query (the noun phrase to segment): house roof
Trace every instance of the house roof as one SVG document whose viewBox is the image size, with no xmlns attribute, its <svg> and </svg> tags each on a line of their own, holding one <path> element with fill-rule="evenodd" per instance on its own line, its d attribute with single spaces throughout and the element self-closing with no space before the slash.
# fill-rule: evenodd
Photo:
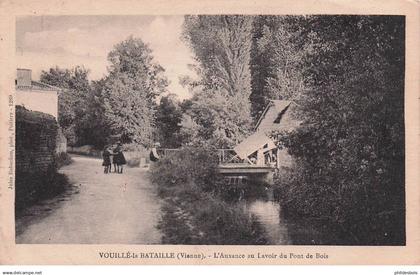
<svg viewBox="0 0 420 275">
<path fill-rule="evenodd" d="M 267 133 L 273 130 L 292 130 L 296 128 L 299 124 L 299 122 L 293 115 L 292 109 L 294 105 L 294 102 L 286 100 L 271 100 L 265 109 L 263 113 L 259 119 L 254 129 L 256 131 L 262 131 Z"/>
<path fill-rule="evenodd" d="M 255 127 L 255 132 L 233 148 L 234 150 L 241 159 L 244 159 L 259 149 L 265 149 L 269 150 L 276 147 L 273 140 L 269 136 L 270 132 L 274 130 L 293 130 L 301 123 L 292 115 L 292 111 L 291 109 L 294 103 L 292 101 L 282 100 L 271 100 L 270 102 L 259 119 Z"/>
<path fill-rule="evenodd" d="M 291 101 L 283 100 L 270 100 L 269 104 L 267 105 L 259 119 L 256 124 L 254 130 L 258 129 L 262 123 L 269 122 L 270 124 L 274 122 L 276 119 L 279 113 L 280 113 L 291 104 Z"/>
<path fill-rule="evenodd" d="M 255 132 L 233 148 L 236 154 L 242 159 L 244 159 L 256 151 L 260 149 L 272 149 L 276 147 L 273 141 L 263 132 Z"/>
<path fill-rule="evenodd" d="M 16 85 L 16 88 L 19 90 L 33 90 L 50 91 L 57 91 L 61 90 L 60 88 L 50 85 L 40 82 L 31 80 L 31 86 Z"/>
</svg>

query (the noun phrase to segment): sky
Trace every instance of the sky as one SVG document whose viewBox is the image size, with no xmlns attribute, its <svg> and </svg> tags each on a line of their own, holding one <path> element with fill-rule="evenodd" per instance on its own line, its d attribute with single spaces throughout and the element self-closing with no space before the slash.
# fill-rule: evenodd
<svg viewBox="0 0 420 275">
<path fill-rule="evenodd" d="M 188 90 L 179 84 L 179 76 L 193 74 L 187 65 L 194 63 L 191 51 L 181 39 L 183 16 L 26 16 L 17 18 L 16 25 L 16 52 L 17 68 L 23 68 L 32 69 L 32 78 L 37 81 L 42 70 L 47 70 L 51 67 L 70 68 L 81 65 L 90 70 L 89 80 L 97 80 L 106 75 L 108 66 L 107 55 L 112 50 L 113 46 L 126 39 L 131 35 L 142 40 L 150 46 L 156 61 L 166 70 L 165 74 L 170 81 L 169 92 L 177 94 L 180 100 L 190 97 Z"/>
</svg>

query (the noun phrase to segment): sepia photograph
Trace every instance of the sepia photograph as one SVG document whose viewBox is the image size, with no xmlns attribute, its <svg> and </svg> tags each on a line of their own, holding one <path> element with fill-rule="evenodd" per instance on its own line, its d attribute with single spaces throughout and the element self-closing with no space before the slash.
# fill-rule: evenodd
<svg viewBox="0 0 420 275">
<path fill-rule="evenodd" d="M 18 16 L 16 20 L 15 145 L 16 154 L 15 231 L 17 244 L 153 244 L 176 245 L 313 245 L 404 246 L 406 242 L 404 87 L 405 71 L 405 16 L 378 15 L 78 15 Z"/>
</svg>

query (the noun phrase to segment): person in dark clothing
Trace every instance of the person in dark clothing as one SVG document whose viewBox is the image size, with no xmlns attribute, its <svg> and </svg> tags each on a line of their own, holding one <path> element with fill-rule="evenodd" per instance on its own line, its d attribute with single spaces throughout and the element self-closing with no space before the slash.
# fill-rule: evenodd
<svg viewBox="0 0 420 275">
<path fill-rule="evenodd" d="M 117 173 L 118 169 L 117 171 L 118 166 L 117 168 L 118 164 L 117 166 L 117 150 L 116 145 L 114 148 L 113 146 L 112 155 L 112 163 L 114 167 L 114 169 L 113 173 Z"/>
<path fill-rule="evenodd" d="M 123 165 L 127 164 L 126 163 L 126 161 L 122 148 L 122 144 L 119 142 L 114 150 L 113 155 L 114 155 L 113 159 L 114 167 L 114 172 L 121 173 L 122 175 L 123 171 Z"/>
<path fill-rule="evenodd" d="M 149 156 L 151 161 L 153 162 L 157 162 L 160 158 L 159 154 L 158 156 L 157 147 L 161 146 L 160 145 L 160 143 L 155 143 L 153 147 L 150 152 Z"/>
<path fill-rule="evenodd" d="M 102 153 L 103 161 L 102 166 L 104 166 L 104 173 L 106 174 L 111 172 L 111 162 L 110 158 L 111 156 L 111 152 L 109 150 L 108 146 L 105 146 L 103 151 Z"/>
</svg>

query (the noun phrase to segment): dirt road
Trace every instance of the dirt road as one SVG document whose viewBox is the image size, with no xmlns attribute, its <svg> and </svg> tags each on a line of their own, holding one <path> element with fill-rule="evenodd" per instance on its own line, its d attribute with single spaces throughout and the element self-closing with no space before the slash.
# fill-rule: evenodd
<svg viewBox="0 0 420 275">
<path fill-rule="evenodd" d="M 31 208 L 26 215 L 17 221 L 17 243 L 47 243 L 58 244 L 62 243 L 87 244 L 156 244 L 160 243 L 161 236 L 159 231 L 156 227 L 160 214 L 160 200 L 156 195 L 153 187 L 147 178 L 147 171 L 143 168 L 125 168 L 124 174 L 104 174 L 101 164 L 101 160 L 86 157 L 74 156 L 72 165 L 63 167 L 60 172 L 66 174 L 74 186 L 72 190 L 61 196 L 45 202 L 43 204 Z"/>
</svg>

